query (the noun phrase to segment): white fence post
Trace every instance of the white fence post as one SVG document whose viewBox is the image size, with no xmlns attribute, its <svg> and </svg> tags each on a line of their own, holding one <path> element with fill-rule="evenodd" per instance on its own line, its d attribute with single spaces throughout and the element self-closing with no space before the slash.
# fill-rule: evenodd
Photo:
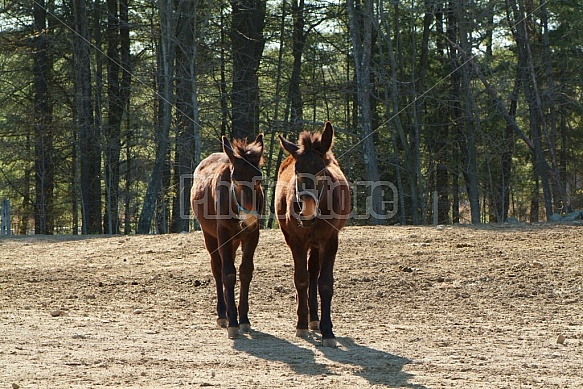
<svg viewBox="0 0 583 389">
<path fill-rule="evenodd" d="M 1 215 L 0 217 L 1 221 L 0 234 L 3 235 L 11 235 L 11 231 L 10 208 L 10 202 L 8 199 L 4 198 L 2 199 L 1 208 Z"/>
</svg>

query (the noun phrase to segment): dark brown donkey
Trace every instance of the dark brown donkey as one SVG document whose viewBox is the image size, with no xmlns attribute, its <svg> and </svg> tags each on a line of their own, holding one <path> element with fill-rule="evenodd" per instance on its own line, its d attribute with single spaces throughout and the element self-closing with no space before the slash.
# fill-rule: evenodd
<svg viewBox="0 0 583 389">
<path fill-rule="evenodd" d="M 237 139 L 231 143 L 226 137 L 222 138 L 224 152 L 211 154 L 199 164 L 194 173 L 191 201 L 192 209 L 201 226 L 206 247 L 211 257 L 211 266 L 216 285 L 218 325 L 227 328 L 229 338 L 237 337 L 239 330 L 246 332 L 250 330 L 248 295 L 254 267 L 253 258 L 259 237 L 259 219 L 263 206 L 264 198 L 261 184 L 262 174 L 260 168 L 263 158 L 263 135 L 261 134 L 251 143 Z M 236 271 L 234 262 L 239 244 L 242 248 L 242 260 L 239 268 L 240 290 L 238 311 L 235 302 Z"/>
<path fill-rule="evenodd" d="M 297 292 L 298 316 L 296 335 L 302 337 L 308 336 L 308 329 L 315 330 L 320 329 L 324 346 L 336 347 L 337 343 L 332 328 L 331 315 L 331 301 L 333 293 L 333 268 L 338 247 L 338 237 L 340 230 L 346 223 L 350 210 L 350 190 L 345 177 L 331 151 L 334 130 L 330 122 L 326 122 L 322 134 L 302 132 L 297 145 L 280 136 L 281 145 L 290 155 L 284 161 L 279 169 L 276 190 L 276 209 L 281 230 L 292 253 L 294 264 L 294 281 Z M 321 322 L 318 313 L 318 292 L 321 300 Z"/>
</svg>

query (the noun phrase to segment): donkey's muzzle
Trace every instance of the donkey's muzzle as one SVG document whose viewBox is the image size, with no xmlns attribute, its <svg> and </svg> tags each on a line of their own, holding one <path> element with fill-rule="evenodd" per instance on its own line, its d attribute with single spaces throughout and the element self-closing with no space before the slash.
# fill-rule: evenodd
<svg viewBox="0 0 583 389">
<path fill-rule="evenodd" d="M 309 191 L 304 192 L 300 193 L 299 198 L 300 209 L 299 216 L 300 221 L 307 221 L 314 220 L 318 215 L 319 210 L 319 206 L 318 201 L 316 197 L 313 193 Z"/>
<path fill-rule="evenodd" d="M 259 217 L 259 207 L 257 199 L 257 194 L 251 188 L 243 186 L 240 191 L 238 197 L 234 186 L 233 188 L 233 193 L 234 199 L 236 203 L 237 209 L 237 215 L 240 220 L 242 224 L 249 227 L 255 225 Z"/>
</svg>

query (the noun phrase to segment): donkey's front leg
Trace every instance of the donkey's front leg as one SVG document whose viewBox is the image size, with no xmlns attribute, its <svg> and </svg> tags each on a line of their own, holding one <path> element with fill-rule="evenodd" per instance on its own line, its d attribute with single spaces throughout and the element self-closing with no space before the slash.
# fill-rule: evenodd
<svg viewBox="0 0 583 389">
<path fill-rule="evenodd" d="M 219 229 L 218 234 L 219 251 L 222 261 L 222 279 L 224 287 L 225 297 L 227 308 L 228 327 L 227 328 L 229 338 L 236 338 L 239 332 L 239 324 L 237 318 L 237 310 L 235 302 L 235 294 L 236 272 L 234 261 L 236 250 L 238 245 L 232 241 L 230 236 L 226 232 Z"/>
<path fill-rule="evenodd" d="M 215 280 L 217 300 L 217 325 L 226 329 L 228 323 L 227 318 L 227 309 L 225 301 L 222 273 L 222 262 L 218 248 L 217 238 L 208 233 L 203 231 L 205 243 L 205 245 L 211 256 L 211 268 L 213 276 Z"/>
<path fill-rule="evenodd" d="M 308 262 L 309 282 L 308 298 L 309 314 L 309 330 L 319 330 L 318 296 L 318 280 L 320 272 L 320 265 L 319 252 L 317 247 L 312 247 L 310 253 Z"/>
<path fill-rule="evenodd" d="M 296 336 L 301 337 L 306 337 L 308 334 L 308 298 L 309 276 L 307 265 L 307 248 L 300 243 L 291 249 L 294 261 L 294 282 L 297 294 L 297 315 Z"/>
<path fill-rule="evenodd" d="M 249 305 L 249 291 L 254 269 L 254 264 L 253 259 L 255 250 L 258 244 L 259 236 L 259 228 L 242 241 L 242 261 L 239 268 L 240 288 L 239 306 L 238 308 L 239 314 L 240 330 L 243 332 L 249 332 L 251 329 L 251 325 L 248 317 Z"/>
</svg>

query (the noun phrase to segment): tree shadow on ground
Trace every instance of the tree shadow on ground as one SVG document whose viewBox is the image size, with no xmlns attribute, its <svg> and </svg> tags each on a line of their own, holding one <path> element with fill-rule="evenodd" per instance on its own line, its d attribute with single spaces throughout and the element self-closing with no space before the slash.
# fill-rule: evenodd
<svg viewBox="0 0 583 389">
<path fill-rule="evenodd" d="M 424 386 L 410 383 L 412 375 L 403 371 L 403 367 L 412 362 L 409 359 L 359 344 L 352 339 L 347 337 L 337 338 L 340 347 L 336 348 L 322 347 L 318 334 L 313 333 L 305 341 L 321 350 L 325 357 L 331 361 L 344 365 L 353 366 L 352 374 L 363 378 L 373 385 L 383 385 L 391 387 L 398 387 L 424 389 Z M 233 347 L 237 350 L 253 356 L 271 361 L 277 361 L 287 364 L 295 373 L 303 375 L 334 375 L 339 374 L 330 369 L 331 365 L 316 362 L 314 350 L 310 347 L 306 348 L 264 332 L 253 330 L 248 336 L 235 339 Z"/>
</svg>

